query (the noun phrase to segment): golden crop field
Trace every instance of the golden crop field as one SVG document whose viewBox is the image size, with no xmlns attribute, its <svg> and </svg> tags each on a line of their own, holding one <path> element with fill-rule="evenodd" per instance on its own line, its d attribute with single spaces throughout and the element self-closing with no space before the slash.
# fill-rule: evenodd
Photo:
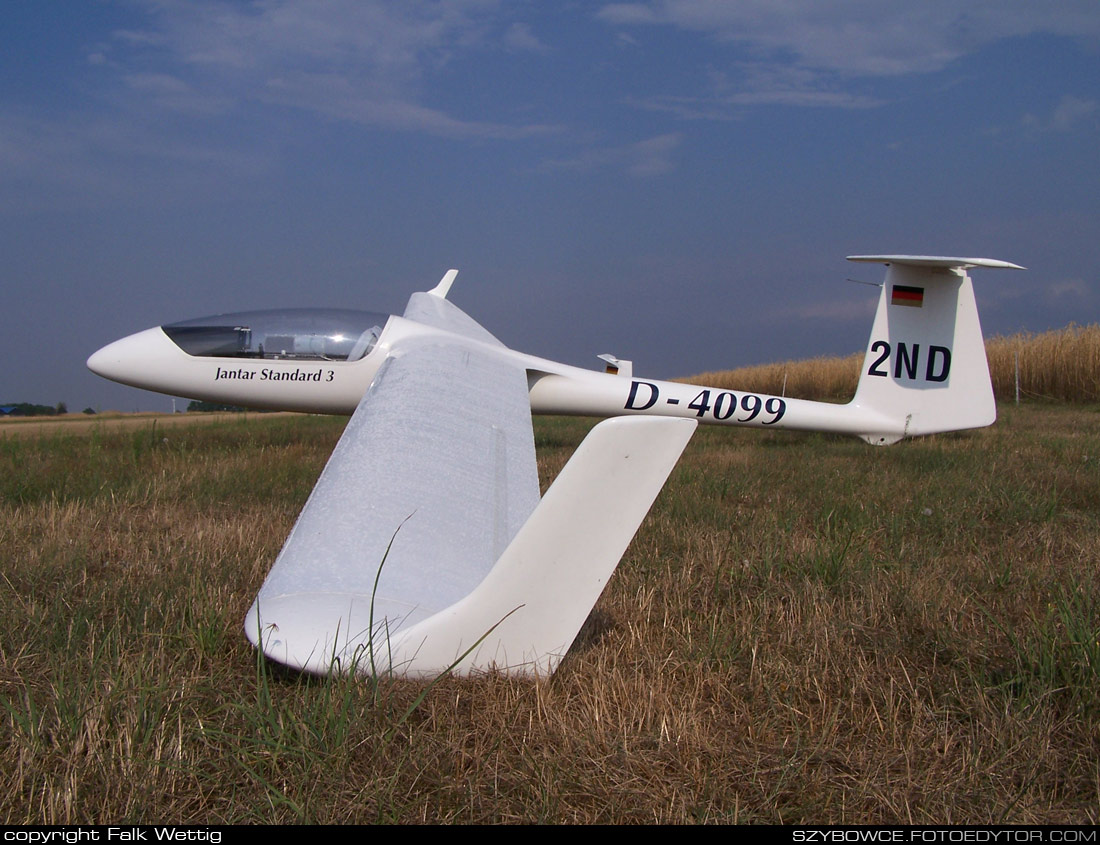
<svg viewBox="0 0 1100 845">
<path fill-rule="evenodd" d="M 1100 418 L 1094 405 L 1003 405 L 997 425 L 977 432 L 921 438 L 883 449 L 831 436 L 770 431 L 700 429 L 559 671 L 539 683 L 496 676 L 422 684 L 395 679 L 311 679 L 258 661 L 242 633 L 242 618 L 341 431 L 343 420 L 313 417 L 255 417 L 203 426 L 0 438 L 0 818 L 4 823 L 723 822 L 1100 822 Z M 549 481 L 592 422 L 578 419 L 537 419 L 540 473 Z"/>
<path fill-rule="evenodd" d="M 1018 373 L 1021 398 L 1081 402 L 1100 402 L 1100 324 L 1073 326 L 1039 334 L 1026 333 L 987 339 L 986 347 L 995 394 L 999 401 L 1015 400 Z M 857 353 L 846 357 L 829 357 L 740 368 L 733 370 L 699 374 L 686 381 L 727 389 L 736 389 L 808 399 L 847 401 L 854 394 L 864 353 Z"/>
</svg>

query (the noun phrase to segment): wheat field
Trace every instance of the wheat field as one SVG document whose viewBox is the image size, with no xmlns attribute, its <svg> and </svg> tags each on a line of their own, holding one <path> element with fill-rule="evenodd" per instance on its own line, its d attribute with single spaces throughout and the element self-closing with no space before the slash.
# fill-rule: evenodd
<svg viewBox="0 0 1100 845">
<path fill-rule="evenodd" d="M 1100 324 L 1087 326 L 1072 326 L 1044 333 L 1020 333 L 986 340 L 986 350 L 996 398 L 1002 401 L 1015 401 L 1018 372 L 1021 399 L 1075 402 L 1100 402 Z M 693 383 L 725 389 L 735 389 L 807 399 L 846 401 L 854 394 L 864 354 L 857 353 L 846 357 L 827 357 L 740 368 L 727 371 L 703 373 L 685 380 Z"/>
</svg>

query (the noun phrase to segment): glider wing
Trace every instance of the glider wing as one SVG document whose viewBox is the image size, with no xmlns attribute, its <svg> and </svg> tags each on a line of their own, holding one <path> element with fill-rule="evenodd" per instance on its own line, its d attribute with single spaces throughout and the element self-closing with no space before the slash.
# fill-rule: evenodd
<svg viewBox="0 0 1100 845">
<path fill-rule="evenodd" d="M 437 336 L 410 341 L 392 352 L 356 410 L 249 613 L 245 632 L 268 656 L 290 666 L 322 674 L 346 670 L 373 671 L 373 667 L 346 665 L 373 659 L 371 628 L 376 644 L 459 601 L 480 584 L 540 501 L 525 369 L 479 343 L 465 343 L 462 337 Z"/>
</svg>

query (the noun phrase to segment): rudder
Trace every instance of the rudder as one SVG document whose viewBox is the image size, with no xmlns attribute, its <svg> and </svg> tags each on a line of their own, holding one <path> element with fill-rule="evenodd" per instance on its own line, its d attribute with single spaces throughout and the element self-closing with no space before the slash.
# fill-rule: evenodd
<svg viewBox="0 0 1100 845">
<path fill-rule="evenodd" d="M 900 424 L 892 432 L 867 432 L 861 436 L 871 444 L 886 445 L 907 436 L 982 427 L 995 422 L 996 410 L 978 313 L 968 269 L 974 267 L 1025 269 L 1017 265 L 992 259 L 897 255 L 893 256 L 849 256 L 852 261 L 883 263 L 888 267 L 853 405 L 883 413 Z"/>
</svg>

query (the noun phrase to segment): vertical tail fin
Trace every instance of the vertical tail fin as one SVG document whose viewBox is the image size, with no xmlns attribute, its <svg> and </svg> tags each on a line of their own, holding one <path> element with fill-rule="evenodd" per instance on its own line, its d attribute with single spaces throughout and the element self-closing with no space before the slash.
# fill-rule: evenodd
<svg viewBox="0 0 1100 845">
<path fill-rule="evenodd" d="M 853 405 L 877 411 L 901 422 L 904 436 L 989 426 L 997 416 L 980 325 L 968 267 L 1025 269 L 1017 265 L 992 259 L 889 255 L 885 256 L 850 256 L 848 260 L 886 264 L 888 268 Z M 863 434 L 869 443 L 884 445 L 901 439 L 896 432 Z"/>
</svg>

